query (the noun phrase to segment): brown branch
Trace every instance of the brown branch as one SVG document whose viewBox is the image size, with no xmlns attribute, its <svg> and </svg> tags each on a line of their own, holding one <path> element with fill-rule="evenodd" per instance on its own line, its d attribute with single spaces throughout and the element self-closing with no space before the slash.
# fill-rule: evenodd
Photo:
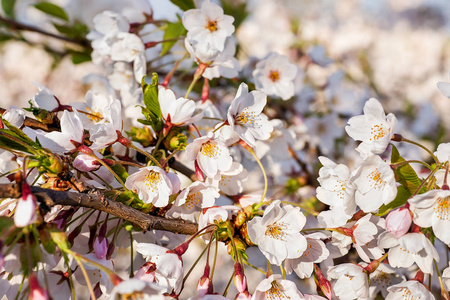
<svg viewBox="0 0 450 300">
<path fill-rule="evenodd" d="M 59 131 L 61 129 L 60 128 L 52 126 L 47 125 L 40 122 L 35 119 L 27 117 L 26 117 L 24 121 L 24 125 L 33 129 L 40 129 L 47 132 L 55 131 Z M 0 115 L 2 115 L 6 110 L 6 109 L 0 107 Z"/>
<path fill-rule="evenodd" d="M 16 21 L 12 19 L 5 18 L 1 16 L 0 17 L 0 23 L 2 23 L 9 27 L 13 30 L 22 30 L 34 32 L 54 38 L 64 41 L 82 46 L 87 48 L 91 48 L 90 42 L 86 39 L 75 39 L 64 36 L 59 35 L 45 31 L 36 27 L 30 26 Z"/>
<path fill-rule="evenodd" d="M 178 219 L 168 219 L 161 217 L 149 215 L 141 212 L 133 208 L 107 198 L 102 193 L 97 190 L 93 190 L 87 193 L 81 193 L 69 191 L 57 191 L 31 186 L 33 194 L 35 194 L 39 201 L 50 207 L 58 204 L 79 207 L 91 208 L 112 214 L 125 220 L 135 224 L 145 231 L 152 229 L 169 231 L 175 233 L 191 235 L 197 232 L 197 224 Z M 21 190 L 19 185 L 12 183 L 10 184 L 0 184 L 0 198 L 19 198 L 21 195 Z"/>
</svg>

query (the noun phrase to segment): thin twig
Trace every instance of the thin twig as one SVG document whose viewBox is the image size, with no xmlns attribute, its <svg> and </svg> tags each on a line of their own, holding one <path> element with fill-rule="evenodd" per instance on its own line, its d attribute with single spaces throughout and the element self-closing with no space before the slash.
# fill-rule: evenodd
<svg viewBox="0 0 450 300">
<path fill-rule="evenodd" d="M 34 32 L 51 37 L 57 39 L 82 46 L 87 48 L 91 48 L 90 42 L 86 39 L 75 39 L 64 36 L 59 35 L 49 32 L 43 30 L 39 28 L 21 23 L 16 21 L 12 19 L 5 18 L 1 16 L 0 17 L 0 23 L 2 23 L 14 30 L 22 30 Z"/>
</svg>

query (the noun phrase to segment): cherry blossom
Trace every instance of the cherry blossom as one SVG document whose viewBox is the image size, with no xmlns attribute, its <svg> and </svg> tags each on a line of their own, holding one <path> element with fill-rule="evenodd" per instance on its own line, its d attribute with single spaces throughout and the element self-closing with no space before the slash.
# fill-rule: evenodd
<svg viewBox="0 0 450 300">
<path fill-rule="evenodd" d="M 215 204 L 215 200 L 220 196 L 218 192 L 214 188 L 206 186 L 203 182 L 198 181 L 193 183 L 182 191 L 177 197 L 172 207 L 167 214 L 172 217 L 177 218 L 182 218 L 186 220 L 190 220 L 196 222 L 198 218 L 198 214 L 201 210 L 201 209 L 213 206 Z"/>
<path fill-rule="evenodd" d="M 450 243 L 450 233 L 448 229 L 450 224 L 450 190 L 432 190 L 425 193 L 412 197 L 407 201 L 411 204 L 410 208 L 413 214 L 413 220 L 416 225 L 423 227 L 432 227 L 434 233 L 440 240 L 449 245 Z"/>
<path fill-rule="evenodd" d="M 154 244 L 144 243 L 139 243 L 136 248 L 136 251 L 143 255 L 147 262 L 153 262 L 156 266 L 155 278 L 158 285 L 167 289 L 169 294 L 173 291 L 178 294 L 181 290 L 183 279 L 183 265 L 182 261 L 178 255 L 169 251 L 168 249 Z"/>
<path fill-rule="evenodd" d="M 218 140 L 214 139 L 214 134 L 211 133 L 206 136 L 200 137 L 196 139 L 186 147 L 186 154 L 189 160 L 197 162 L 199 167 L 204 174 L 209 177 L 214 177 L 220 171 L 226 171 L 230 169 L 232 164 L 232 158 L 230 155 L 228 147 L 222 142 Z"/>
<path fill-rule="evenodd" d="M 380 102 L 374 98 L 370 98 L 366 103 L 364 107 L 364 115 L 353 117 L 348 120 L 349 125 L 345 127 L 345 129 L 351 138 L 357 141 L 363 141 L 358 147 L 357 150 L 361 155 L 365 159 L 374 154 L 382 154 L 385 150 L 396 130 L 397 118 L 391 113 L 386 116 Z"/>
<path fill-rule="evenodd" d="M 323 166 L 319 171 L 319 178 L 317 179 L 320 185 L 317 189 L 317 199 L 322 202 L 330 206 L 331 211 L 324 220 L 328 227 L 335 227 L 344 225 L 347 221 L 356 211 L 355 192 L 355 188 L 351 180 L 351 173 L 347 166 L 341 164 L 337 164 L 325 157 L 321 156 L 319 159 Z"/>
<path fill-rule="evenodd" d="M 432 300 L 436 298 L 433 295 L 423 284 L 418 281 L 414 280 L 409 280 L 411 281 L 407 281 L 393 285 L 386 289 L 390 292 L 385 299 L 387 300 L 414 299 L 425 299 Z"/>
<path fill-rule="evenodd" d="M 400 267 L 407 268 L 416 263 L 422 272 L 427 273 L 433 273 L 433 259 L 439 262 L 439 255 L 435 248 L 427 238 L 421 233 L 408 233 L 397 239 L 390 232 L 384 232 L 379 237 L 379 246 L 383 248 L 389 248 L 388 256 L 389 264 L 393 267 Z"/>
<path fill-rule="evenodd" d="M 65 110 L 61 119 L 61 132 L 56 131 L 48 133 L 42 136 L 38 137 L 42 145 L 52 151 L 58 153 L 64 153 L 69 152 L 77 148 L 73 142 L 75 142 L 82 145 L 84 142 L 84 128 L 77 111 L 71 112 Z"/>
<path fill-rule="evenodd" d="M 262 113 L 262 111 L 267 101 L 266 95 L 259 91 L 248 92 L 248 87 L 245 83 L 241 83 L 238 90 L 235 98 L 232 102 L 228 110 L 228 121 L 232 128 L 239 136 L 243 140 L 251 147 L 255 146 L 256 139 L 262 140 L 266 140 L 270 137 L 270 133 L 273 131 L 273 127 L 268 120 L 267 116 Z"/>
<path fill-rule="evenodd" d="M 307 220 L 299 208 L 288 205 L 281 208 L 280 200 L 275 200 L 265 209 L 262 217 L 254 217 L 248 224 L 248 233 L 252 242 L 258 245 L 258 247 L 267 259 L 273 264 L 280 265 L 286 258 L 293 259 L 300 257 L 307 248 L 307 240 L 300 232 Z"/>
<path fill-rule="evenodd" d="M 136 192 L 141 200 L 145 203 L 151 203 L 157 207 L 165 207 L 169 202 L 169 196 L 179 191 L 180 186 L 180 182 L 177 176 L 171 173 L 167 173 L 162 169 L 156 166 L 142 167 L 139 171 L 134 173 L 127 178 L 125 185 L 127 188 Z"/>
<path fill-rule="evenodd" d="M 362 266 L 349 263 L 344 263 L 339 265 L 332 267 L 328 270 L 328 277 L 331 279 L 336 279 L 336 281 L 334 282 L 332 290 L 338 299 L 344 300 L 359 299 L 368 299 L 369 293 L 368 275 L 362 270 L 364 270 Z"/>
<path fill-rule="evenodd" d="M 215 3 L 211 3 L 210 0 L 204 0 L 200 9 L 192 9 L 183 13 L 182 20 L 183 24 L 188 31 L 187 38 L 191 44 L 193 44 L 197 47 L 205 50 L 214 49 L 217 51 L 223 51 L 226 38 L 232 35 L 234 31 L 234 27 L 232 24 L 234 20 L 233 16 L 224 15 L 223 9 Z"/>
<path fill-rule="evenodd" d="M 176 99 L 174 92 L 172 90 L 161 87 L 158 92 L 158 99 L 160 104 L 162 115 L 167 124 L 170 124 L 176 126 L 181 126 L 188 125 L 197 121 L 201 119 L 203 114 L 199 113 L 195 114 L 196 106 L 195 102 L 191 100 L 180 97 L 181 98 Z"/>
<path fill-rule="evenodd" d="M 357 205 L 365 212 L 374 212 L 378 210 L 381 205 L 389 203 L 395 199 L 397 192 L 397 188 L 394 173 L 389 164 L 385 162 L 378 156 L 375 155 L 370 157 L 365 161 L 362 164 L 355 172 L 351 179 L 356 188 L 355 200 Z"/>
<path fill-rule="evenodd" d="M 297 288 L 294 282 L 287 280 L 282 279 L 282 275 L 274 274 L 263 280 L 258 284 L 254 293 L 251 299 L 254 300 L 259 300 L 280 299 L 285 298 L 293 300 L 299 300 L 304 299 L 302 294 Z"/>
<path fill-rule="evenodd" d="M 290 63 L 288 58 L 286 56 L 275 53 L 271 53 L 264 59 L 257 63 L 253 72 L 253 77 L 255 81 L 256 88 L 261 91 L 270 96 L 277 96 L 286 101 L 294 95 L 294 79 L 297 73 L 297 68 L 294 64 Z"/>
</svg>

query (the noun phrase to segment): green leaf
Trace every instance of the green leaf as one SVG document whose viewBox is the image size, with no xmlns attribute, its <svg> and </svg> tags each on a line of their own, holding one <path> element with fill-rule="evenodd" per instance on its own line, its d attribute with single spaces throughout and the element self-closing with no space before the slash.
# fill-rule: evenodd
<svg viewBox="0 0 450 300">
<path fill-rule="evenodd" d="M 14 8 L 16 1 L 17 0 L 2 0 L 1 3 L 1 4 L 3 11 L 7 17 L 14 18 Z"/>
<path fill-rule="evenodd" d="M 410 193 L 413 194 L 421 184 L 421 181 L 414 170 L 409 164 L 405 164 L 395 169 L 396 180 L 402 185 L 409 190 Z M 396 147 L 392 144 L 391 160 L 391 164 L 396 164 L 405 161 L 400 155 Z"/>
<path fill-rule="evenodd" d="M 382 216 L 386 214 L 391 210 L 404 205 L 410 197 L 411 195 L 410 191 L 405 187 L 403 186 L 399 186 L 397 190 L 397 195 L 396 197 L 393 201 L 386 205 L 383 204 L 380 208 L 378 213 L 377 216 Z"/>
<path fill-rule="evenodd" d="M 48 229 L 49 228 L 45 228 L 39 231 L 39 235 L 41 243 L 46 251 L 51 254 L 55 254 L 56 244 L 52 239 L 52 238 Z"/>
<path fill-rule="evenodd" d="M 12 136 L 2 134 L 2 132 L 0 132 L 0 148 L 14 150 L 18 151 L 32 154 L 32 149 L 29 148 L 21 143 L 16 141 L 16 139 L 12 138 L 10 137 Z"/>
<path fill-rule="evenodd" d="M 79 64 L 85 62 L 91 61 L 91 57 L 90 53 L 86 52 L 70 51 L 72 62 L 74 65 Z"/>
<path fill-rule="evenodd" d="M 61 251 L 65 252 L 70 249 L 66 233 L 59 230 L 55 228 L 51 229 L 50 230 L 50 234 L 51 238 L 56 244 Z"/>
<path fill-rule="evenodd" d="M 0 236 L 4 236 L 2 234 L 3 231 L 13 227 L 14 226 L 14 222 L 13 218 L 5 217 L 1 216 L 3 217 L 0 217 Z"/>
<path fill-rule="evenodd" d="M 175 23 L 168 23 L 165 31 L 164 32 L 163 40 L 174 40 L 172 41 L 168 41 L 163 43 L 162 46 L 162 50 L 160 54 L 160 56 L 162 56 L 166 54 L 175 44 L 177 39 L 181 36 L 185 35 L 186 31 L 181 21 L 179 21 Z"/>
<path fill-rule="evenodd" d="M 59 6 L 49 2 L 44 1 L 34 5 L 34 7 L 43 12 L 54 17 L 61 19 L 65 21 L 69 21 L 69 18 L 64 9 Z"/>
<path fill-rule="evenodd" d="M 195 4 L 193 0 L 170 0 L 173 4 L 177 6 L 184 11 L 195 8 Z"/>
<path fill-rule="evenodd" d="M 24 142 L 31 146 L 35 146 L 36 143 L 27 136 L 23 131 L 16 127 L 12 125 L 6 120 L 2 119 L 2 122 L 9 128 L 7 129 L 3 129 L 2 131 L 7 133 L 18 138 Z"/>
<path fill-rule="evenodd" d="M 129 175 L 128 174 L 126 170 L 121 164 L 117 163 L 115 163 L 115 164 L 111 166 L 111 169 L 125 182 Z"/>
<path fill-rule="evenodd" d="M 75 39 L 82 40 L 86 38 L 86 36 L 89 32 L 89 28 L 84 24 L 78 21 L 76 21 L 72 24 L 68 25 L 52 23 L 56 30 L 62 34 L 68 37 Z"/>
<path fill-rule="evenodd" d="M 160 118 L 162 114 L 161 111 L 159 102 L 158 97 L 158 74 L 153 72 L 152 76 L 152 80 L 151 84 L 149 84 L 145 83 L 145 76 L 142 80 L 143 95 L 143 99 L 145 106 L 150 114 L 154 116 L 154 118 Z"/>
</svg>

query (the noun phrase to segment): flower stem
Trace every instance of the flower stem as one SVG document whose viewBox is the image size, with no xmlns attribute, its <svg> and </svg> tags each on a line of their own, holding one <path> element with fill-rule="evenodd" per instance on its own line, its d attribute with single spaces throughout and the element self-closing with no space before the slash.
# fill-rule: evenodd
<svg viewBox="0 0 450 300">
<path fill-rule="evenodd" d="M 132 143 L 130 147 L 139 152 L 147 157 L 154 163 L 159 167 L 161 167 L 161 164 L 151 155 L 145 151 L 141 149 L 140 149 L 136 146 L 133 144 Z"/>
<path fill-rule="evenodd" d="M 207 64 L 201 63 L 196 70 L 192 81 L 188 89 L 184 98 L 188 98 L 189 95 L 196 83 L 200 78 L 205 70 L 209 65 Z"/>
<path fill-rule="evenodd" d="M 90 155 L 95 159 L 111 173 L 113 174 L 113 175 L 116 179 L 123 187 L 126 190 L 128 190 L 125 185 L 125 184 L 122 180 L 118 175 L 118 174 L 111 169 L 103 160 L 99 158 L 94 154 Z"/>
<path fill-rule="evenodd" d="M 450 299 L 449 295 L 444 286 L 442 279 L 437 263 L 435 259 L 433 259 L 434 264 L 438 278 L 441 289 L 441 293 L 442 299 Z M 431 275 L 430 276 L 431 278 Z"/>
<path fill-rule="evenodd" d="M 417 142 L 407 139 L 403 137 L 401 137 L 401 141 L 404 142 L 412 144 L 417 146 L 421 148 L 430 154 L 431 157 L 435 160 L 436 164 L 440 164 L 439 160 L 438 159 L 434 154 L 433 152 L 432 152 L 427 148 L 421 144 Z"/>
<path fill-rule="evenodd" d="M 417 160 L 406 160 L 408 161 L 404 161 L 393 164 L 390 165 L 393 167 L 400 167 L 407 164 L 412 163 L 418 163 L 426 167 L 431 170 L 432 170 L 432 167 L 428 164 L 424 162 Z"/>
<path fill-rule="evenodd" d="M 92 286 L 87 273 L 81 260 L 79 257 L 74 255 L 74 257 L 78 264 L 79 265 L 84 277 L 85 277 L 88 289 L 90 293 L 91 299 L 94 300 L 96 299 L 95 294 L 93 290 Z M 73 254 L 75 254 L 74 252 Z"/>
<path fill-rule="evenodd" d="M 257 156 L 252 148 L 248 146 L 244 146 L 244 150 L 245 148 L 255 159 L 260 167 L 263 174 L 264 180 L 264 190 L 260 200 L 260 203 L 254 207 L 257 209 L 263 205 L 264 204 L 264 200 L 266 196 L 268 187 L 268 182 L 266 173 L 264 168 L 261 162 Z"/>
</svg>

